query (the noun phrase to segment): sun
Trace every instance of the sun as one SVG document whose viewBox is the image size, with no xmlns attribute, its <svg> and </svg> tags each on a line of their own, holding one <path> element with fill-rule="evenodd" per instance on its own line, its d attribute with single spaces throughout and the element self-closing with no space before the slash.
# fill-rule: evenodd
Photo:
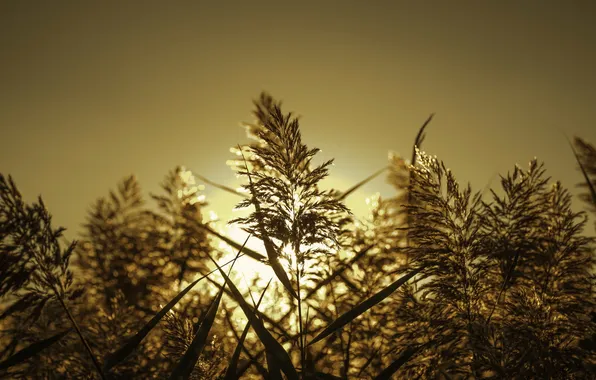
<svg viewBox="0 0 596 380">
<path fill-rule="evenodd" d="M 259 311 L 262 311 L 274 319 L 281 318 L 296 306 L 292 297 L 288 295 L 285 297 L 281 296 L 285 291 L 271 267 L 248 256 L 244 255 L 237 260 L 230 276 L 235 285 L 244 296 L 247 302 L 252 305 L 253 299 L 256 301 L 271 279 L 271 284 L 265 294 L 259 307 Z M 227 225 L 217 230 L 241 245 L 246 239 L 249 234 L 236 225 Z M 227 253 L 219 260 L 223 263 L 233 260 L 237 254 L 237 250 L 222 241 L 218 248 Z M 251 236 L 245 246 L 266 256 L 262 240 Z M 247 319 L 239 307 L 233 312 L 233 319 L 238 325 L 239 330 L 245 324 Z M 295 316 L 291 315 L 286 321 L 290 333 L 297 334 L 300 329 Z"/>
<path fill-rule="evenodd" d="M 242 274 L 247 283 L 251 284 L 256 282 L 263 286 L 275 275 L 271 267 L 248 256 L 244 255 L 238 259 L 234 267 L 234 271 Z M 241 245 L 247 238 L 249 234 L 236 225 L 227 225 L 222 232 L 228 237 Z M 262 254 L 266 257 L 263 244 L 258 238 L 251 236 L 246 243 L 246 247 Z M 223 242 L 218 247 L 228 253 L 222 259 L 224 263 L 234 258 L 237 253 L 237 249 L 230 246 Z"/>
</svg>

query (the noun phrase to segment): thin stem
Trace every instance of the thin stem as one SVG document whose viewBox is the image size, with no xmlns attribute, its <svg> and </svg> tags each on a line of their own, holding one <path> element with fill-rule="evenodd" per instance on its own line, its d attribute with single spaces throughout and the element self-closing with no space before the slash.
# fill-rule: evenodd
<svg viewBox="0 0 596 380">
<path fill-rule="evenodd" d="M 297 290 L 298 309 L 299 329 L 299 341 L 300 355 L 301 375 L 304 379 L 305 351 L 305 338 L 303 334 L 303 328 L 301 306 L 301 294 L 300 277 L 299 260 L 296 254 L 296 268 Z"/>
<path fill-rule="evenodd" d="M 66 312 L 79 337 L 92 360 L 102 380 L 107 379 L 97 359 L 93 353 L 90 346 L 86 340 L 83 336 L 81 331 L 78 325 L 70 311 L 66 305 L 62 297 L 55 291 L 56 296 L 60 302 L 62 306 Z"/>
</svg>

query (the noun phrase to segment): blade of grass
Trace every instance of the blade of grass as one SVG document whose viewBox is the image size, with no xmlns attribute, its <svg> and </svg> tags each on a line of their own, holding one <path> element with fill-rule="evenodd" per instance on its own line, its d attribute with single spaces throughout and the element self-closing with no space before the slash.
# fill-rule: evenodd
<svg viewBox="0 0 596 380">
<path fill-rule="evenodd" d="M 231 188 L 224 185 L 219 184 L 210 180 L 203 176 L 199 174 L 193 173 L 195 176 L 204 182 L 222 190 L 244 198 L 248 198 L 249 197 L 245 194 L 241 193 L 236 190 Z"/>
<path fill-rule="evenodd" d="M 260 204 L 256 196 L 256 194 L 246 159 L 239 146 L 238 146 L 243 158 L 247 176 L 249 181 L 249 186 L 251 190 L 251 200 L 255 209 L 262 241 L 263 241 L 267 253 L 269 264 L 280 281 L 293 298 L 300 300 L 296 292 L 295 292 L 285 271 L 278 259 L 278 255 L 273 244 L 269 238 L 264 226 Z"/>
<path fill-rule="evenodd" d="M 317 283 L 313 289 L 306 295 L 305 299 L 309 299 L 314 293 L 324 286 L 328 284 L 336 277 L 344 272 L 348 268 L 356 262 L 366 254 L 370 249 L 374 247 L 374 244 L 367 246 L 360 251 L 348 262 L 344 264 L 324 280 Z"/>
<path fill-rule="evenodd" d="M 220 234 L 214 230 L 207 226 L 198 222 L 194 226 L 204 230 L 210 234 L 218 238 L 236 249 L 239 249 L 243 246 L 229 238 L 225 236 Z M 244 254 L 256 260 L 264 263 L 268 262 L 266 257 L 259 253 L 254 251 L 247 247 L 244 247 L 243 250 Z"/>
<path fill-rule="evenodd" d="M 209 332 L 214 322 L 221 300 L 225 287 L 225 283 L 220 289 L 217 295 L 212 302 L 205 316 L 190 345 L 170 375 L 170 380 L 179 380 L 177 379 L 188 380 L 207 342 Z M 236 260 L 237 260 L 240 254 L 240 250 L 231 265 L 228 273 L 230 273 Z"/>
<path fill-rule="evenodd" d="M 349 195 L 379 175 L 384 171 L 387 170 L 387 166 L 378 170 L 358 183 L 351 187 L 340 195 L 337 199 L 341 201 L 348 197 Z"/>
<path fill-rule="evenodd" d="M 417 347 L 409 347 L 394 361 L 379 374 L 375 378 L 375 380 L 387 380 L 391 379 L 394 374 L 398 371 L 400 367 L 406 363 L 412 356 L 422 348 L 422 345 Z"/>
<path fill-rule="evenodd" d="M 262 320 L 270 325 L 270 331 L 274 331 L 282 337 L 283 336 L 289 340 L 292 339 L 285 327 L 277 321 L 270 317 L 265 314 L 255 311 L 255 314 Z M 234 294 L 227 288 L 225 288 L 223 293 L 233 299 L 235 298 Z M 212 283 L 217 289 L 221 289 L 222 285 L 209 278 L 206 280 Z"/>
<path fill-rule="evenodd" d="M 233 380 L 237 378 L 236 371 L 241 351 L 246 337 L 251 326 L 250 321 L 247 321 L 246 325 L 241 335 L 238 339 L 238 343 L 235 349 L 225 374 L 224 380 Z M 255 306 L 255 310 L 257 310 L 272 280 L 270 279 L 263 291 L 260 297 Z"/>
<path fill-rule="evenodd" d="M 216 316 L 223 293 L 223 289 L 222 288 L 212 302 L 204 319 L 190 345 L 174 369 L 169 378 L 171 380 L 179 380 L 177 379 L 188 380 L 206 344 L 208 335 Z"/>
<path fill-rule="evenodd" d="M 381 302 L 411 278 L 421 271 L 423 268 L 418 268 L 403 276 L 385 288 L 353 308 L 339 317 L 329 325 L 311 341 L 308 345 L 311 345 L 330 335 L 358 317 L 369 309 Z"/>
<path fill-rule="evenodd" d="M 424 132 L 426 128 L 434 116 L 434 113 L 431 113 L 427 119 L 423 124 L 419 130 L 416 136 L 413 148 L 411 162 L 411 166 L 415 165 L 417 157 L 416 156 L 416 148 L 420 148 L 421 145 L 424 140 L 425 136 Z"/>
<path fill-rule="evenodd" d="M 412 148 L 411 167 L 415 166 L 417 158 L 417 149 L 420 148 L 425 137 L 424 131 L 434 116 L 434 113 L 431 113 L 427 119 L 423 124 L 419 130 L 417 134 Z M 412 205 L 412 185 L 414 181 L 414 171 L 409 169 L 409 182 L 407 188 L 407 205 L 408 207 Z M 406 226 L 410 227 L 411 223 L 411 213 L 408 209 L 406 212 Z M 406 235 L 406 246 L 410 246 L 409 232 Z M 406 257 L 406 265 L 409 265 L 410 258 L 408 254 Z M 417 287 L 416 283 L 415 285 L 416 289 Z"/>
<path fill-rule="evenodd" d="M 19 364 L 35 356 L 45 349 L 49 347 L 53 344 L 57 342 L 73 330 L 69 329 L 51 337 L 32 344 L 17 352 L 2 362 L 0 362 L 0 370 L 4 370 L 8 368 Z"/>
<path fill-rule="evenodd" d="M 568 142 L 573 152 L 577 162 L 584 177 L 586 183 L 589 189 L 594 206 L 596 206 L 596 190 L 590 179 L 586 170 L 582 163 L 578 153 L 577 152 L 574 147 L 570 140 L 566 137 Z"/>
<path fill-rule="evenodd" d="M 254 356 L 247 348 L 242 345 L 242 350 L 248 358 L 248 361 L 241 366 L 237 371 L 236 375 L 233 379 L 240 379 L 247 370 L 252 366 L 254 366 L 261 376 L 266 379 L 268 378 L 268 373 L 266 369 L 259 363 L 258 359 L 264 355 L 264 350 L 259 350 Z M 230 327 L 230 329 L 237 341 L 239 341 L 240 337 L 234 328 L 231 319 L 230 314 L 227 310 L 225 314 L 226 321 Z"/>
<path fill-rule="evenodd" d="M 255 331 L 268 352 L 272 354 L 276 359 L 282 370 L 289 380 L 298 380 L 298 376 L 295 368 L 288 354 L 283 347 L 269 332 L 264 326 L 262 322 L 244 299 L 240 292 L 234 284 L 211 256 L 207 253 L 208 256 L 219 270 L 233 294 L 235 299 L 238 303 L 249 320 Z"/>
<path fill-rule="evenodd" d="M 147 335 L 172 308 L 199 282 L 215 272 L 217 270 L 214 270 L 194 281 L 180 292 L 157 313 L 134 335 L 127 339 L 126 343 L 113 353 L 107 355 L 104 361 L 104 371 L 107 371 L 122 361 L 135 350 L 140 343 Z M 240 249 L 240 252 L 242 252 L 250 236 L 249 235 Z M 235 258 L 222 265 L 225 266 L 235 261 Z M 241 253 L 238 257 L 244 256 Z"/>
<path fill-rule="evenodd" d="M 87 341 L 84 337 L 80 328 L 74 317 L 70 311 L 61 295 L 55 290 L 54 291 L 56 297 L 67 314 L 68 317 L 76 332 L 84 346 L 84 347 L 91 359 L 101 379 L 105 380 L 106 378 L 104 371 L 100 365 L 98 360 L 92 351 L 91 347 Z"/>
<path fill-rule="evenodd" d="M 268 380 L 283 380 L 283 378 L 281 373 L 281 369 L 277 363 L 277 362 L 274 356 L 268 351 L 266 352 L 267 368 L 269 375 Z"/>
</svg>

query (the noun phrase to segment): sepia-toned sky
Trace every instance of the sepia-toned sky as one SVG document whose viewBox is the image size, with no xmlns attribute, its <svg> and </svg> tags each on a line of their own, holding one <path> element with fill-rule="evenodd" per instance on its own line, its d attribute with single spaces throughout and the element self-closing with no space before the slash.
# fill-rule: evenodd
<svg viewBox="0 0 596 380">
<path fill-rule="evenodd" d="M 166 172 L 180 163 L 210 179 L 235 187 L 239 182 L 226 164 L 230 147 L 247 141 L 239 122 L 251 120 L 252 101 L 263 90 L 284 101 L 284 109 L 300 114 L 304 142 L 322 149 L 320 160 L 336 157 L 329 184 L 343 190 L 386 164 L 389 150 L 410 156 L 412 142 L 421 123 L 433 112 L 437 113 L 429 128 L 423 150 L 442 158 L 460 180 L 480 190 L 518 164 L 525 166 L 535 156 L 544 161 L 549 174 L 569 188 L 582 180 L 564 135 L 578 135 L 596 144 L 596 4 L 592 1 L 261 1 L 50 1 L 4 0 L 0 4 L 0 173 L 12 175 L 28 202 L 41 193 L 56 222 L 76 233 L 91 203 L 129 174 L 136 174 L 146 194 L 156 191 Z M 236 199 L 208 186 L 205 192 L 213 210 L 226 219 Z M 364 197 L 377 191 L 389 196 L 392 192 L 381 177 L 365 187 L 349 204 L 361 212 Z"/>
</svg>

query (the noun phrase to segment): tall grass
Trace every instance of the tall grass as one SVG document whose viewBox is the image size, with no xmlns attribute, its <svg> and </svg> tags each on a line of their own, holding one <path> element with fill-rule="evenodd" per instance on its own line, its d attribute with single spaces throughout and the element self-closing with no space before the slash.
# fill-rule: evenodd
<svg viewBox="0 0 596 380">
<path fill-rule="evenodd" d="M 520 379 L 535 378 L 572 379 L 593 378 L 595 366 L 596 308 L 594 300 L 594 240 L 582 234 L 588 217 L 572 210 L 570 193 L 546 176 L 544 166 L 534 159 L 526 169 L 517 166 L 501 178 L 500 188 L 485 196 L 460 183 L 444 163 L 420 150 L 432 114 L 417 132 L 410 161 L 391 154 L 388 165 L 345 191 L 320 189 L 319 182 L 329 174 L 332 161 L 316 164 L 317 149 L 303 143 L 298 119 L 265 93 L 254 102 L 254 123 L 246 125 L 252 142 L 232 148 L 236 158 L 230 164 L 243 180 L 244 191 L 239 192 L 178 167 L 167 175 L 160 194 L 152 194 L 156 208 L 146 205 L 135 177 L 130 177 L 91 207 L 82 240 L 63 247 L 42 200 L 27 206 L 10 178 L 0 177 L 0 229 L 2 236 L 0 271 L 0 376 L 14 378 L 214 379 L 257 378 L 275 379 L 452 378 Z M 231 221 L 249 233 L 244 244 L 225 234 L 217 224 L 202 217 L 208 206 L 199 181 L 238 196 L 238 208 L 248 209 L 248 215 Z M 373 199 L 371 215 L 359 220 L 342 203 L 351 193 L 383 172 L 396 191 L 394 197 Z M 596 203 L 591 196 L 595 185 L 594 148 L 578 138 L 573 148 L 586 189 L 582 196 L 593 212 Z M 263 268 L 261 277 L 247 278 L 241 260 L 251 260 Z"/>
</svg>

